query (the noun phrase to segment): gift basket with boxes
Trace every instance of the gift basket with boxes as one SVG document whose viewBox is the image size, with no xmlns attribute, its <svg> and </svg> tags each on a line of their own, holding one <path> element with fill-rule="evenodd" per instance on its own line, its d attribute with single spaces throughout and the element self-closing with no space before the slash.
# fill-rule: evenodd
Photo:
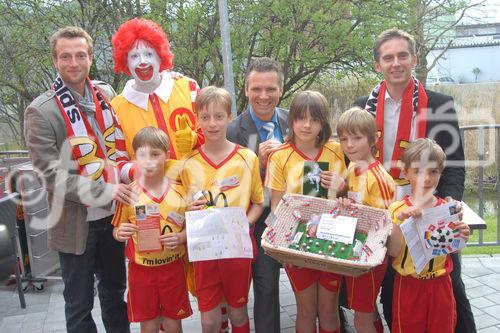
<svg viewBox="0 0 500 333">
<path fill-rule="evenodd" d="M 391 228 L 391 221 L 387 211 L 362 205 L 352 204 L 347 207 L 340 206 L 338 200 L 331 200 L 295 194 L 285 194 L 275 210 L 274 214 L 270 214 L 266 222 L 268 226 L 262 236 L 262 246 L 268 255 L 280 262 L 298 266 L 305 267 L 352 276 L 358 276 L 370 270 L 383 262 L 387 250 L 386 244 Z M 306 231 L 312 224 L 317 228 L 317 232 L 313 237 Z"/>
</svg>

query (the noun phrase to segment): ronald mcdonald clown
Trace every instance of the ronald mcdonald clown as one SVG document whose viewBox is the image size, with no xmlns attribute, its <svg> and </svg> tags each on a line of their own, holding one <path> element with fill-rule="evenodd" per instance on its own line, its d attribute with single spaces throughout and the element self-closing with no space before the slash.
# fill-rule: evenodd
<svg viewBox="0 0 500 333">
<path fill-rule="evenodd" d="M 125 73 L 134 77 L 126 83 L 121 94 L 111 101 L 112 107 L 120 121 L 124 134 L 124 147 L 131 159 L 135 159 L 131 142 L 138 131 L 147 126 L 153 126 L 162 129 L 168 136 L 170 140 L 170 159 L 179 159 L 185 154 L 191 151 L 197 144 L 202 142 L 203 138 L 201 131 L 197 129 L 194 111 L 194 103 L 199 87 L 195 80 L 184 77 L 174 79 L 169 71 L 173 66 L 173 57 L 166 34 L 158 24 L 150 20 L 134 18 L 121 25 L 112 39 L 113 55 L 116 73 Z M 121 179 L 126 182 L 132 180 L 134 172 L 130 168 L 121 172 Z"/>
</svg>

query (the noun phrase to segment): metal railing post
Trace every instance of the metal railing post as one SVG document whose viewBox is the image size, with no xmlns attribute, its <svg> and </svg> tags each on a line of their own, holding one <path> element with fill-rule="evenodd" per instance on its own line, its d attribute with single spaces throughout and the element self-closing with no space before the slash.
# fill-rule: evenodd
<svg viewBox="0 0 500 333">
<path fill-rule="evenodd" d="M 478 210 L 479 215 L 483 218 L 484 214 L 484 127 L 479 127 L 478 149 L 479 171 L 479 206 Z M 479 230 L 479 244 L 482 245 L 484 241 L 483 240 L 483 230 Z"/>
<path fill-rule="evenodd" d="M 472 162 L 465 160 L 465 166 L 469 168 L 478 168 L 478 194 L 477 198 L 479 199 L 478 215 L 484 218 L 485 202 L 485 185 L 484 183 L 485 169 L 486 162 L 492 162 L 489 157 L 487 161 L 485 161 L 486 153 L 485 130 L 494 130 L 495 132 L 488 136 L 489 143 L 488 146 L 488 153 L 495 154 L 496 170 L 496 198 L 497 210 L 496 214 L 497 219 L 496 224 L 497 228 L 496 235 L 496 239 L 491 241 L 484 241 L 484 229 L 480 228 L 476 228 L 474 231 L 479 231 L 478 242 L 469 243 L 469 246 L 487 246 L 500 245 L 500 209 L 499 211 L 500 204 L 500 124 L 480 124 L 476 125 L 471 125 L 463 126 L 459 128 L 462 137 L 462 141 L 465 149 L 465 144 L 466 131 L 478 131 L 477 136 L 473 135 L 478 138 L 477 147 L 477 161 L 472 161 Z M 469 146 L 469 150 L 474 147 Z M 495 147 L 492 149 L 492 145 Z M 496 140 L 496 142 L 491 141 Z"/>
<path fill-rule="evenodd" d="M 497 207 L 497 235 L 496 244 L 499 245 L 500 243 L 500 225 L 499 227 L 500 219 L 500 188 L 499 184 L 500 176 L 500 132 L 499 128 L 496 128 L 497 140 L 495 147 L 496 149 L 496 161 L 497 177 L 495 185 L 496 186 L 497 194 Z"/>
</svg>

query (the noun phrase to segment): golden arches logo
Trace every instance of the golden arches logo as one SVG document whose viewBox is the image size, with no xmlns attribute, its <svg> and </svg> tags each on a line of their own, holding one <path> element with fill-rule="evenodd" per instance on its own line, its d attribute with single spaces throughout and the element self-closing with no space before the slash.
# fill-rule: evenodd
<svg viewBox="0 0 500 333">
<path fill-rule="evenodd" d="M 92 164 L 98 164 L 97 170 L 92 173 L 86 176 L 92 180 L 96 180 L 100 178 L 103 172 L 105 165 L 103 159 L 97 156 L 97 144 L 87 137 L 74 137 L 70 139 L 70 143 L 74 150 L 81 146 L 91 146 L 92 149 L 87 153 L 77 158 L 77 162 L 80 166 L 85 167 Z"/>
<path fill-rule="evenodd" d="M 194 115 L 190 109 L 184 108 L 181 107 L 174 110 L 171 114 L 169 120 L 170 127 L 174 132 L 181 129 L 186 128 L 186 125 L 190 127 L 190 128 L 194 128 L 195 121 L 194 116 Z"/>
<path fill-rule="evenodd" d="M 186 128 L 186 125 L 190 127 L 191 128 L 193 128 L 193 125 L 190 118 L 185 114 L 181 115 L 177 115 L 175 118 L 175 126 L 176 130 Z"/>
<path fill-rule="evenodd" d="M 105 130 L 103 135 L 104 141 L 106 147 L 107 157 L 109 157 L 115 154 L 115 145 L 114 136 L 115 130 L 114 126 L 112 126 Z M 109 140 L 112 139 L 114 140 Z"/>
</svg>

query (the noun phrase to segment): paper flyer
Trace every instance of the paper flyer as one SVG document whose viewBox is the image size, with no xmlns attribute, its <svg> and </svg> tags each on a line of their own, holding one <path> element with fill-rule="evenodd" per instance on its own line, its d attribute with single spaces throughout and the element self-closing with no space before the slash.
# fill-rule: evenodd
<svg viewBox="0 0 500 333">
<path fill-rule="evenodd" d="M 466 246 L 464 239 L 460 237 L 460 231 L 456 226 L 459 222 L 457 211 L 456 203 L 452 202 L 435 207 L 423 210 L 420 218 L 410 218 L 403 222 L 400 226 L 405 239 L 417 273 L 422 272 L 426 265 L 432 258 L 456 252 Z"/>
<path fill-rule="evenodd" d="M 136 224 L 139 229 L 137 233 L 137 246 L 139 252 L 148 252 L 161 251 L 163 248 L 159 238 L 161 234 L 161 225 L 160 221 L 161 217 L 159 211 L 159 206 L 156 204 L 148 204 L 146 205 L 138 205 L 134 206 Z"/>
<path fill-rule="evenodd" d="M 253 258 L 252 244 L 249 233 L 249 222 L 246 216 L 245 210 L 241 207 L 225 207 L 223 208 L 211 208 L 202 210 L 186 212 L 186 226 L 188 257 L 190 262 L 218 259 L 231 258 Z"/>
</svg>

